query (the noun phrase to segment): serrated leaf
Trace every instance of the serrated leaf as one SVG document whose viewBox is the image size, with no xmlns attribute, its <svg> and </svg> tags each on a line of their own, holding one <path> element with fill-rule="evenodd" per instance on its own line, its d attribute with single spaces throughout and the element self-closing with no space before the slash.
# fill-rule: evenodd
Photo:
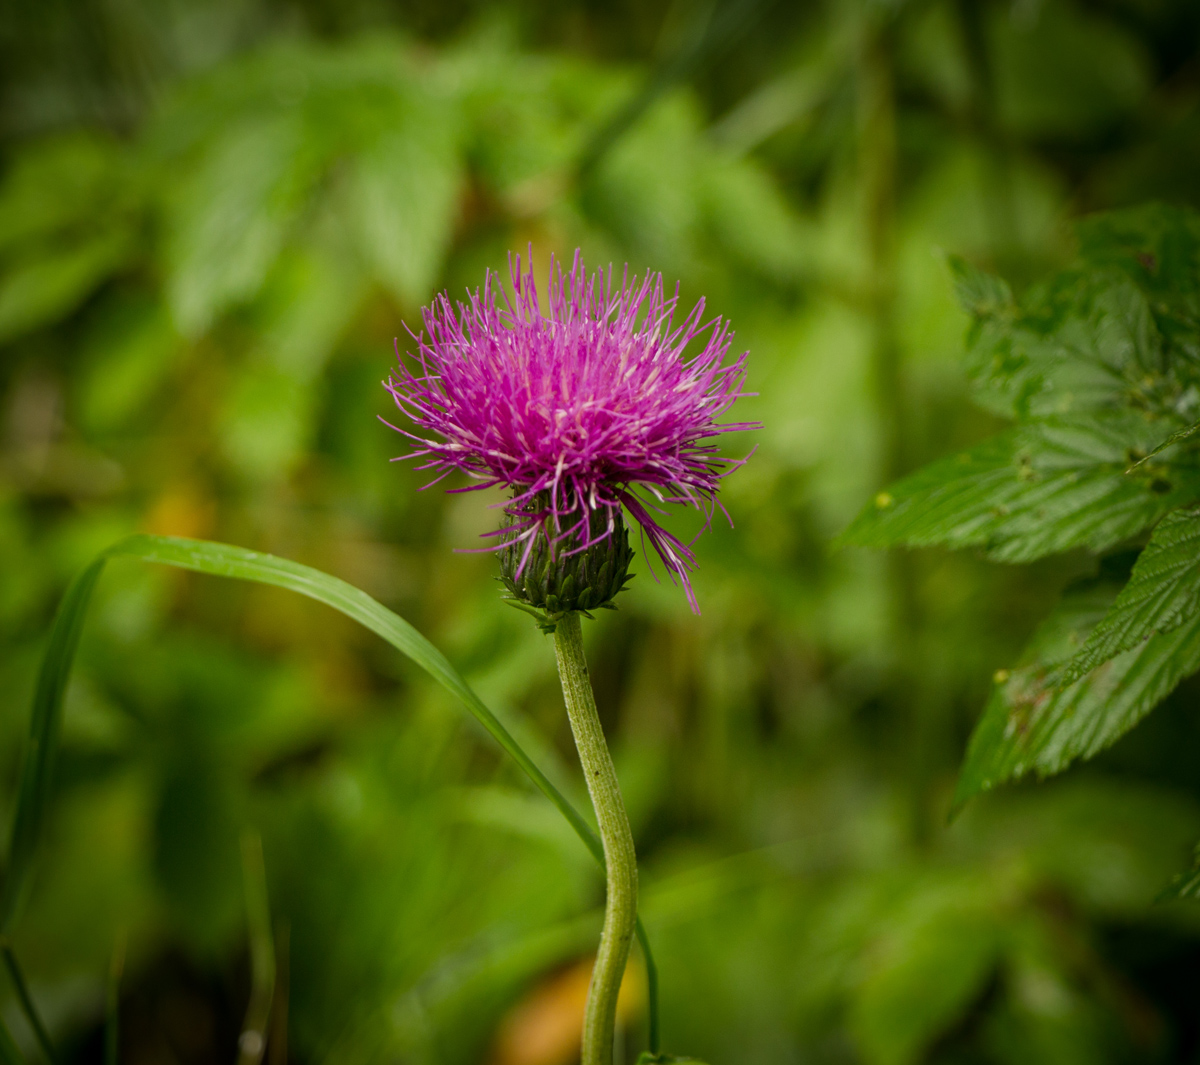
<svg viewBox="0 0 1200 1065">
<path fill-rule="evenodd" d="M 1071 684 L 1102 663 L 1157 633 L 1167 633 L 1200 611 L 1200 510 L 1190 508 L 1169 513 L 1158 525 L 1135 565 L 1129 582 L 1121 592 L 1110 610 L 1092 632 L 1083 648 L 1068 665 L 1059 684 Z"/>
<path fill-rule="evenodd" d="M 968 341 L 967 367 L 977 399 L 990 408 L 1019 419 L 1126 407 L 1130 389 L 1138 386 L 1147 375 L 1160 375 L 1164 367 L 1163 343 L 1145 294 L 1128 278 L 1114 270 L 1090 271 L 1080 269 L 1064 273 L 1023 301 L 1019 313 L 980 316 Z"/>
<path fill-rule="evenodd" d="M 1137 533 L 1174 508 L 1200 497 L 1200 468 L 1190 465 L 1169 466 L 1158 473 L 1141 470 L 1138 476 L 1125 476 L 1130 452 L 1142 453 L 1153 446 L 1163 430 L 1136 413 L 1107 412 L 1095 415 L 1053 418 L 1009 430 L 971 449 L 933 463 L 881 493 L 844 533 L 841 542 L 876 547 L 898 544 L 913 546 L 983 547 L 996 561 L 1022 562 L 1079 546 L 1099 552 Z"/>
<path fill-rule="evenodd" d="M 975 794 L 1033 773 L 1042 778 L 1060 771 L 1077 759 L 1091 757 L 1129 731 L 1184 678 L 1200 668 L 1200 614 L 1167 633 L 1153 636 L 1094 669 L 1076 682 L 1059 686 L 1064 668 L 1114 601 L 1118 590 L 1108 582 L 1070 591 L 1035 634 L 1018 668 L 1001 671 L 982 717 L 971 739 L 953 803 L 955 810 Z"/>
<path fill-rule="evenodd" d="M 959 256 L 951 255 L 946 260 L 953 278 L 955 293 L 963 310 L 976 317 L 989 317 L 1014 309 L 1011 288 L 1002 278 L 986 273 Z"/>
</svg>

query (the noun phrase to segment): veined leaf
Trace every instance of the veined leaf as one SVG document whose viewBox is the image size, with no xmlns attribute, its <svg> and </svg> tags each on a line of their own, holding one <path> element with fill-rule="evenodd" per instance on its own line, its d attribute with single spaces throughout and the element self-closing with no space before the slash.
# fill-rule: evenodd
<svg viewBox="0 0 1200 1065">
<path fill-rule="evenodd" d="M 931 464 L 877 496 L 843 535 L 843 543 L 880 547 L 896 544 L 915 546 L 984 547 L 991 558 L 1018 563 L 1079 546 L 1101 551 L 1137 533 L 1174 508 L 1200 497 L 1200 468 L 1188 465 L 1171 466 L 1156 474 L 1145 468 L 1138 476 L 1125 476 L 1129 453 L 1149 451 L 1163 431 L 1138 413 L 1113 411 L 1098 415 L 1053 418 L 1009 430 L 967 451 Z"/>
<path fill-rule="evenodd" d="M 1109 583 L 1098 583 L 1067 593 L 1055 611 L 1036 632 L 1018 668 L 998 672 L 993 693 L 971 739 L 953 803 L 955 810 L 974 795 L 1032 772 L 1041 777 L 1057 773 L 1074 760 L 1095 755 L 1132 728 L 1185 677 L 1200 668 L 1200 614 L 1169 632 L 1155 635 L 1101 665 L 1072 684 L 1060 684 L 1066 664 L 1109 608 L 1118 590 Z"/>
<path fill-rule="evenodd" d="M 1200 428 L 1200 422 L 1196 422 L 1173 433 L 1146 455 L 1133 464 L 1127 472 L 1131 473 L 1151 460 L 1167 449 L 1180 442 L 1193 436 Z"/>
<path fill-rule="evenodd" d="M 277 586 L 325 603 L 366 627 L 399 650 L 457 698 L 565 818 L 603 869 L 604 853 L 599 838 L 439 650 L 405 620 L 347 582 L 295 562 L 221 543 L 162 536 L 134 535 L 108 548 L 70 584 L 60 603 L 35 688 L 28 743 L 22 765 L 7 868 L 0 890 L 0 936 L 9 931 L 26 893 L 45 818 L 66 685 L 93 588 L 109 558 L 128 557 L 217 576 Z M 658 1033 L 656 972 L 644 927 L 639 916 L 636 931 L 646 960 L 651 1031 Z M 0 1035 L 0 1060 L 5 1049 Z"/>
<path fill-rule="evenodd" d="M 1092 632 L 1083 648 L 1068 665 L 1059 684 L 1071 684 L 1102 663 L 1153 635 L 1171 631 L 1200 611 L 1200 509 L 1190 508 L 1171 513 L 1160 522 L 1135 565 L 1129 582 L 1121 592 L 1111 609 Z"/>
<path fill-rule="evenodd" d="M 963 274 L 957 281 L 961 300 L 975 300 L 976 323 L 968 339 L 967 366 L 978 401 L 999 412 L 1022 419 L 1125 407 L 1129 388 L 1149 374 L 1160 374 L 1164 368 L 1164 346 L 1146 297 L 1131 280 L 1114 270 L 1099 272 L 1074 271 L 1063 275 L 1022 303 L 1021 308 L 996 306 L 1003 293 L 994 287 L 997 281 L 977 271 Z"/>
</svg>

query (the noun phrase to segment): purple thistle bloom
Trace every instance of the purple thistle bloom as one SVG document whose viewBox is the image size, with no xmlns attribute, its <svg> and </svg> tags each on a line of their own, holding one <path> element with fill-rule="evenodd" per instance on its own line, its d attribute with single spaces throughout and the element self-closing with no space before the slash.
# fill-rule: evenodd
<svg viewBox="0 0 1200 1065">
<path fill-rule="evenodd" d="M 419 369 L 405 364 L 384 384 L 418 429 L 437 435 L 433 440 L 395 427 L 418 446 L 404 458 L 429 456 L 419 468 L 441 471 L 434 482 L 459 469 L 480 482 L 460 491 L 503 485 L 514 491 L 504 509 L 513 522 L 489 535 L 501 538 L 496 548 L 524 540 L 524 558 L 541 532 L 554 544 L 571 536 L 571 551 L 581 551 L 612 535 L 621 506 L 638 522 L 671 574 L 683 583 L 692 609 L 699 612 L 687 572 L 696 565 L 692 548 L 661 527 L 651 514 L 662 510 L 635 493 L 646 492 L 659 503 L 682 503 L 699 509 L 710 526 L 720 479 L 743 461 L 721 457 L 711 439 L 721 433 L 758 427 L 751 423 L 718 424 L 718 420 L 743 393 L 746 353 L 726 363 L 733 335 L 720 317 L 702 324 L 703 299 L 679 326 L 672 323 L 680 295 L 665 297 L 661 273 L 630 279 L 627 270 L 615 292 L 612 269 L 588 277 L 578 249 L 568 277 L 552 259 L 548 318 L 541 313 L 531 266 L 523 276 L 520 256 L 509 260 L 515 298 L 510 298 L 489 270 L 483 288 L 455 307 L 444 293 L 422 312 L 426 336 L 417 337 Z M 691 356 L 684 351 L 698 337 L 704 346 Z M 535 497 L 549 501 L 545 509 L 531 511 Z M 590 520 L 603 509 L 608 521 Z"/>
</svg>

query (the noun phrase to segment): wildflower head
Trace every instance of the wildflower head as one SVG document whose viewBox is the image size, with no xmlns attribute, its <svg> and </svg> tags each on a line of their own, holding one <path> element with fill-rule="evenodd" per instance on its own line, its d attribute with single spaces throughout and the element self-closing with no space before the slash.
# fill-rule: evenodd
<svg viewBox="0 0 1200 1065">
<path fill-rule="evenodd" d="M 679 295 L 665 296 L 661 275 L 623 276 L 615 287 L 612 269 L 589 276 L 577 250 L 569 275 L 552 261 L 547 315 L 542 313 L 531 267 L 522 274 L 520 256 L 511 262 L 512 294 L 506 293 L 491 272 L 465 305 L 440 294 L 423 313 L 424 330 L 412 365 L 404 361 L 385 385 L 418 431 L 399 429 L 415 446 L 402 458 L 419 457 L 440 477 L 459 469 L 476 481 L 467 490 L 501 485 L 512 490 L 503 527 L 490 534 L 505 560 L 505 580 L 514 594 L 531 563 L 541 573 L 550 562 L 598 550 L 628 562 L 622 507 L 640 527 L 671 575 L 681 581 L 694 611 L 698 609 L 688 576 L 696 561 L 691 547 L 661 527 L 656 519 L 664 504 L 678 503 L 699 509 L 707 529 L 713 516 L 720 479 L 740 462 L 723 458 L 712 440 L 722 433 L 756 426 L 717 423 L 742 393 L 746 354 L 728 360 L 733 335 L 720 317 L 704 323 L 702 299 L 679 325 L 674 321 Z M 614 573 L 604 589 L 594 588 L 589 599 L 606 598 Z"/>
</svg>

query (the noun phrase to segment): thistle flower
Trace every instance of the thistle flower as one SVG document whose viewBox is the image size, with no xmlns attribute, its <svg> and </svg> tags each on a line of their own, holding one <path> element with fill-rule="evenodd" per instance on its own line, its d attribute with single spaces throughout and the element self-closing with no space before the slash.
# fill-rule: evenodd
<svg viewBox="0 0 1200 1065">
<path fill-rule="evenodd" d="M 458 491 L 500 486 L 512 489 L 505 526 L 489 534 L 508 558 L 518 551 L 518 577 L 538 545 L 537 557 L 586 552 L 599 543 L 625 537 L 621 507 L 636 521 L 673 578 L 682 582 L 693 610 L 699 612 L 688 574 L 696 563 L 692 547 L 658 525 L 661 504 L 678 503 L 698 509 L 710 527 L 721 478 L 743 461 L 723 458 L 712 440 L 721 433 L 757 427 L 750 423 L 718 424 L 718 420 L 743 393 L 746 354 L 727 360 L 733 333 L 720 317 L 703 323 L 703 299 L 678 326 L 673 322 L 680 294 L 665 296 L 661 273 L 631 278 L 627 269 L 615 289 L 612 269 L 589 276 L 577 249 L 569 276 L 551 260 L 548 316 L 542 315 L 532 270 L 522 274 L 520 255 L 510 261 L 513 295 L 507 294 L 491 272 L 465 305 L 440 294 L 423 313 L 424 335 L 416 336 L 418 367 L 404 362 L 385 385 L 423 436 L 397 427 L 415 446 L 404 458 L 427 458 L 418 468 L 438 471 L 433 483 L 457 469 L 478 482 Z"/>
</svg>

